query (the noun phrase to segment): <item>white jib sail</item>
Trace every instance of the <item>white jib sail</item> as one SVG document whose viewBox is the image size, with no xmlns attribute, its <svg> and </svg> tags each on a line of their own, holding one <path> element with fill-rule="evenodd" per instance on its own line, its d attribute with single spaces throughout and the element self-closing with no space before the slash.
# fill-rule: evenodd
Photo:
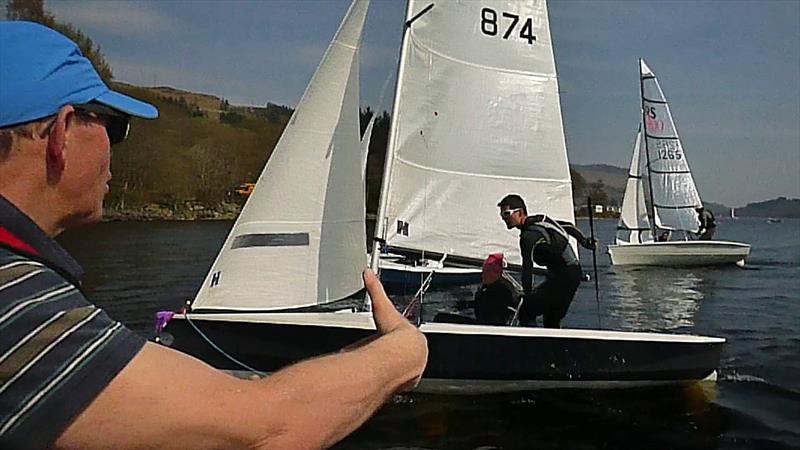
<svg viewBox="0 0 800 450">
<path fill-rule="evenodd" d="M 616 239 L 617 245 L 631 244 L 652 241 L 652 232 L 645 201 L 643 179 L 643 158 L 641 153 L 642 135 L 640 127 L 635 140 L 629 173 L 623 199 L 621 212 Z"/>
<path fill-rule="evenodd" d="M 239 310 L 264 311 L 315 305 L 348 297 L 362 288 L 361 273 L 365 265 L 364 185 L 362 181 L 362 157 L 359 124 L 358 64 L 359 46 L 369 0 L 354 0 L 273 152 L 256 185 L 202 286 L 192 306 L 194 310 Z"/>
<path fill-rule="evenodd" d="M 386 236 L 390 247 L 439 253 L 479 260 L 494 252 L 502 251 L 514 261 L 519 261 L 518 234 L 508 231 L 498 215 L 497 202 L 508 193 L 517 193 L 525 199 L 530 213 L 545 213 L 557 219 L 574 221 L 571 185 L 558 92 L 558 83 L 545 1 L 498 0 L 433 2 L 426 0 L 410 0 L 406 17 L 412 21 L 404 39 L 393 118 L 393 132 L 387 157 L 391 158 L 385 205 Z"/>
<path fill-rule="evenodd" d="M 644 61 L 640 59 L 640 71 L 642 87 L 642 96 L 643 118 L 647 150 L 649 157 L 649 174 L 651 178 L 652 195 L 656 217 L 656 224 L 658 228 L 696 232 L 700 226 L 695 208 L 703 206 L 698 193 L 668 105 L 656 77 Z"/>
</svg>

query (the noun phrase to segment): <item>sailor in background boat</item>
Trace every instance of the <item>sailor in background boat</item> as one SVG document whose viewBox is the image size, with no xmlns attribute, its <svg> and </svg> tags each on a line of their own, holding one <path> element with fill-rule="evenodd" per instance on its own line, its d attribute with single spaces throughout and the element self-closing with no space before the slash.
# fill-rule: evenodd
<svg viewBox="0 0 800 450">
<path fill-rule="evenodd" d="M 475 315 L 478 323 L 488 325 L 507 325 L 513 316 L 518 303 L 518 294 L 516 288 L 503 275 L 505 264 L 503 253 L 493 253 L 485 260 L 481 275 L 482 284 L 476 292 L 474 305 Z"/>
<path fill-rule="evenodd" d="M 700 224 L 697 234 L 698 234 L 700 240 L 712 240 L 716 228 L 714 214 L 709 210 L 707 210 L 703 207 L 698 207 L 696 210 Z"/>
<path fill-rule="evenodd" d="M 528 216 L 527 209 L 524 201 L 518 194 L 509 194 L 498 203 L 501 217 L 508 229 L 515 228 L 520 229 L 520 247 L 522 258 L 522 280 L 524 300 L 519 316 L 521 325 L 535 326 L 537 316 L 542 315 L 544 326 L 550 328 L 560 328 L 560 322 L 566 314 L 583 276 L 578 258 L 568 240 L 569 235 L 575 237 L 580 244 L 588 249 L 596 249 L 597 241 L 586 238 L 574 225 L 568 222 L 555 220 L 543 214 Z M 533 262 L 547 268 L 546 280 L 533 290 Z"/>
</svg>

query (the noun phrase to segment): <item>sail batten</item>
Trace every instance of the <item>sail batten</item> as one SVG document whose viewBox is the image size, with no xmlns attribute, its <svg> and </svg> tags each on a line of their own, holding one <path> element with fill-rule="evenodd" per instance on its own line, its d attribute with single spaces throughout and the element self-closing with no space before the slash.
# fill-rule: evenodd
<svg viewBox="0 0 800 450">
<path fill-rule="evenodd" d="M 387 166 L 390 170 L 386 179 L 381 219 L 387 221 L 386 238 L 389 246 L 480 261 L 491 253 L 502 251 L 513 261 L 519 259 L 517 233 L 508 233 L 498 215 L 497 202 L 511 192 L 525 197 L 530 213 L 545 213 L 557 219 L 574 221 L 571 185 L 558 92 L 558 83 L 545 2 L 541 0 L 526 1 L 494 0 L 479 2 L 439 2 L 422 14 L 431 2 L 426 0 L 410 0 L 406 17 L 413 18 L 403 43 Z M 509 32 L 503 14 L 519 16 L 519 24 L 514 33 Z"/>
<path fill-rule="evenodd" d="M 359 93 L 358 60 L 360 43 L 369 0 L 354 0 L 344 18 L 244 207 L 196 297 L 192 305 L 193 310 L 222 310 L 267 311 L 312 306 L 348 297 L 362 288 L 361 274 L 366 258 L 364 185 L 362 176 L 364 159 L 359 127 Z M 238 241 L 256 245 L 232 245 Z"/>
</svg>

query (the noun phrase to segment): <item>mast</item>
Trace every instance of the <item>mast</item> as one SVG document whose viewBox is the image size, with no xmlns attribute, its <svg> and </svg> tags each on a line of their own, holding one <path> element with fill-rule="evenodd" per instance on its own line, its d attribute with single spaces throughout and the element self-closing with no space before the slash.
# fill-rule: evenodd
<svg viewBox="0 0 800 450">
<path fill-rule="evenodd" d="M 396 147 L 395 142 L 398 123 L 398 116 L 400 96 L 400 83 L 404 70 L 402 62 L 407 51 L 408 43 L 408 38 L 411 24 L 415 18 L 408 18 L 411 11 L 411 2 L 408 1 L 406 7 L 406 20 L 404 23 L 404 29 L 402 42 L 398 62 L 396 81 L 395 94 L 393 102 L 391 122 L 384 164 L 383 174 L 378 212 L 376 219 L 375 231 L 370 262 L 370 267 L 377 275 L 379 272 L 379 263 L 380 249 L 378 243 L 383 239 L 386 234 L 386 211 L 389 199 L 389 186 Z M 431 5 L 422 11 L 423 13 L 430 9 Z"/>
<path fill-rule="evenodd" d="M 640 57 L 639 62 L 640 84 L 640 99 L 642 119 L 643 140 L 645 145 L 645 153 L 647 164 L 648 182 L 650 202 L 650 217 L 652 238 L 656 240 L 656 230 L 655 207 L 652 182 L 651 165 L 647 140 L 647 134 L 646 114 L 644 102 L 643 81 L 642 67 L 643 61 Z"/>
</svg>

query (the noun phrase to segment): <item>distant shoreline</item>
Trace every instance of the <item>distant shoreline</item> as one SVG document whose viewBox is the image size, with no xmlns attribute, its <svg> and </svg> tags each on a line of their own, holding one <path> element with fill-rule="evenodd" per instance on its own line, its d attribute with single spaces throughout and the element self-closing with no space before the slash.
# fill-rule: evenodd
<svg viewBox="0 0 800 450">
<path fill-rule="evenodd" d="M 187 221 L 210 220 L 235 220 L 241 211 L 242 205 L 236 203 L 222 202 L 211 206 L 193 202 L 180 203 L 182 204 L 171 205 L 149 204 L 132 208 L 116 206 L 110 206 L 104 209 L 103 221 L 107 222 L 124 221 Z"/>
<path fill-rule="evenodd" d="M 133 207 L 120 207 L 118 204 L 104 208 L 103 222 L 136 221 L 146 222 L 151 221 L 188 221 L 211 220 L 235 220 L 241 212 L 242 204 L 230 202 L 223 202 L 212 205 L 208 205 L 197 202 L 186 202 L 173 205 L 151 204 Z M 619 215 L 615 213 L 604 213 L 592 217 L 598 220 L 618 219 Z M 588 219 L 587 215 L 580 214 L 575 216 L 576 219 Z M 375 220 L 374 214 L 367 214 L 367 221 Z"/>
</svg>

